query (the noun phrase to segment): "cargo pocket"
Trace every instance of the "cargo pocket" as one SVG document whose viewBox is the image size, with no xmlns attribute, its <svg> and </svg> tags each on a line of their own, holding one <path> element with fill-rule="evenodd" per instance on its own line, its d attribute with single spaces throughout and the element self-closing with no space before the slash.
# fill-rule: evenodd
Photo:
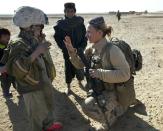
<svg viewBox="0 0 163 131">
<path fill-rule="evenodd" d="M 116 90 L 118 101 L 121 105 L 125 107 L 129 106 L 134 102 L 136 98 L 135 97 L 134 82 L 134 77 L 132 76 L 128 81 L 124 83 L 116 84 Z"/>
</svg>

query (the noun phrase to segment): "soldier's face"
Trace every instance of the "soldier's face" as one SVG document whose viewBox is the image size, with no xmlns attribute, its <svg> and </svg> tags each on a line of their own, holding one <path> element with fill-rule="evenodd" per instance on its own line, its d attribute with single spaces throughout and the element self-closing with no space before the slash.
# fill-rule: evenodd
<svg viewBox="0 0 163 131">
<path fill-rule="evenodd" d="M 10 35 L 1 35 L 0 38 L 0 43 L 3 44 L 7 45 L 10 39 Z"/>
<path fill-rule="evenodd" d="M 32 27 L 33 33 L 34 31 L 34 35 L 36 38 L 39 37 L 42 33 L 42 31 L 44 27 L 44 25 L 33 25 Z"/>
<path fill-rule="evenodd" d="M 94 28 L 93 26 L 89 25 L 87 26 L 86 37 L 87 37 L 89 42 L 92 43 L 97 43 L 102 37 L 102 32 Z"/>
<path fill-rule="evenodd" d="M 65 10 L 65 16 L 69 18 L 73 18 L 71 17 L 75 16 L 75 12 L 74 9 L 68 8 Z"/>
</svg>

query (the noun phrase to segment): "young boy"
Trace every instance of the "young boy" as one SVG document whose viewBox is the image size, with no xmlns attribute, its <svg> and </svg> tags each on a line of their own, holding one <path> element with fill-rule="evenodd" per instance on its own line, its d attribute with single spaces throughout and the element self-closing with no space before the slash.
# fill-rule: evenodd
<svg viewBox="0 0 163 131">
<path fill-rule="evenodd" d="M 3 92 L 3 96 L 6 98 L 12 97 L 12 93 L 9 92 L 9 90 L 12 82 L 14 89 L 16 86 L 15 82 L 14 77 L 8 75 L 7 72 L 3 72 L 5 73 L 1 73 L 0 79 L 1 83 L 2 90 Z M 1 60 L 4 54 L 4 51 L 8 44 L 10 39 L 10 31 L 8 29 L 4 28 L 1 28 L 0 26 L 0 67 L 4 66 L 5 63 L 2 63 Z"/>
<path fill-rule="evenodd" d="M 69 2 L 64 4 L 64 11 L 65 17 L 57 22 L 57 25 L 53 27 L 55 31 L 54 38 L 59 48 L 62 50 L 65 63 L 65 80 L 67 85 L 67 89 L 65 91 L 66 94 L 69 95 L 71 90 L 70 89 L 71 86 L 70 85 L 74 77 L 76 76 L 77 80 L 78 78 L 79 85 L 82 85 L 82 81 L 84 78 L 84 74 L 83 70 L 77 70 L 71 63 L 69 59 L 69 55 L 67 50 L 63 41 L 66 35 L 70 36 L 71 39 L 74 47 L 78 49 L 79 48 L 83 49 L 84 51 L 87 44 L 87 38 L 85 37 L 86 33 L 86 29 L 84 23 L 84 19 L 81 17 L 76 15 L 76 10 L 75 3 L 69 3 Z"/>
</svg>

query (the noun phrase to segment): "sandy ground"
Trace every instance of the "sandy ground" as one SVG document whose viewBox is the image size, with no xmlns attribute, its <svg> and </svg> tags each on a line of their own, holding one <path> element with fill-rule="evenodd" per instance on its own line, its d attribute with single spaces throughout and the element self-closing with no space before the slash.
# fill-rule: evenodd
<svg viewBox="0 0 163 131">
<path fill-rule="evenodd" d="M 142 101 L 143 105 L 139 106 L 129 109 L 126 114 L 119 119 L 111 129 L 111 131 L 163 131 L 163 94 L 163 75 L 163 22 L 162 24 L 163 18 L 161 17 L 148 17 L 128 16 L 124 16 L 120 22 L 118 23 L 116 18 L 113 16 L 108 16 L 104 15 L 105 18 L 108 24 L 112 26 L 114 30 L 113 35 L 128 42 L 132 46 L 130 47 L 138 49 L 142 52 L 143 58 L 143 69 L 136 74 L 135 79 L 135 86 L 137 98 Z M 64 131 L 88 131 L 89 121 L 91 126 L 97 126 L 98 122 L 94 121 L 83 114 L 80 104 L 81 104 L 86 95 L 84 91 L 80 89 L 76 79 L 73 81 L 72 86 L 73 95 L 68 96 L 70 97 L 65 96 L 62 92 L 66 89 L 66 85 L 64 81 L 64 66 L 62 54 L 60 50 L 53 39 L 54 30 L 53 29 L 53 25 L 56 24 L 57 18 L 51 18 L 50 23 L 44 30 L 48 38 L 53 44 L 50 50 L 57 70 L 57 76 L 54 82 L 53 81 L 54 86 L 55 106 L 56 118 L 62 119 L 62 121 L 64 124 Z M 16 91 L 11 87 L 12 94 L 14 95 L 12 99 L 4 99 L 0 90 L 0 131 L 22 131 L 27 130 L 28 122 L 26 118 L 26 113 L 24 107 L 23 99 L 17 97 L 18 95 Z M 3 19 L 0 18 L 0 25 L 7 28 L 11 30 L 13 36 L 18 32 L 18 28 L 13 25 L 11 20 Z M 96 15 L 92 16 L 86 15 L 88 16 L 84 16 L 85 20 L 86 25 L 89 20 Z"/>
</svg>

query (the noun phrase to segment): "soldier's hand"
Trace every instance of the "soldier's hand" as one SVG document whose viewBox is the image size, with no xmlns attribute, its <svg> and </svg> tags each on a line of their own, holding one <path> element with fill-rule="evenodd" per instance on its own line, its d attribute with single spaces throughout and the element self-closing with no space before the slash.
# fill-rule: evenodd
<svg viewBox="0 0 163 131">
<path fill-rule="evenodd" d="M 72 44 L 71 40 L 69 36 L 67 36 L 66 35 L 65 40 L 63 40 L 68 51 L 71 52 L 75 52 L 76 50 L 72 45 Z"/>
<path fill-rule="evenodd" d="M 40 43 L 36 49 L 36 52 L 39 54 L 43 54 L 44 53 L 49 49 L 49 45 L 48 44 L 44 44 L 42 43 L 41 45 Z"/>
<path fill-rule="evenodd" d="M 35 51 L 30 55 L 31 59 L 31 63 L 32 62 L 36 59 L 42 54 L 46 52 L 49 48 L 48 44 L 44 44 L 42 43 L 40 44 L 39 44 Z"/>
<path fill-rule="evenodd" d="M 92 78 L 98 78 L 98 74 L 96 69 L 89 69 L 89 73 Z"/>
</svg>

